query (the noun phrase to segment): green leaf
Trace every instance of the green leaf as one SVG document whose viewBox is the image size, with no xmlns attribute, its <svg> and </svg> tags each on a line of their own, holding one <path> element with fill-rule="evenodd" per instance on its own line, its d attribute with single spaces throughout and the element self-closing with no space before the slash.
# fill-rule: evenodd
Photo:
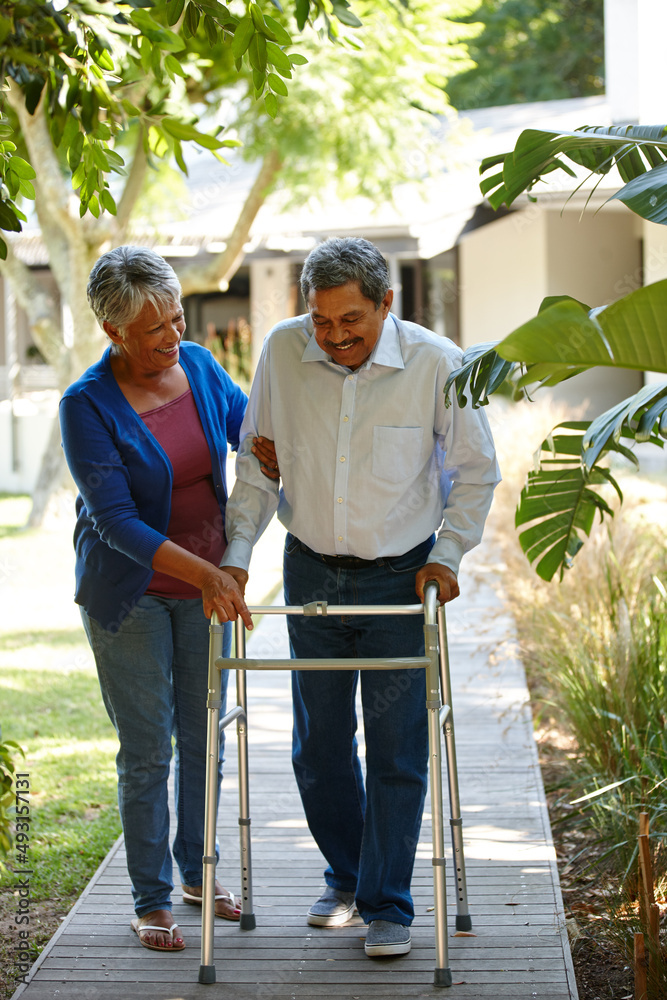
<svg viewBox="0 0 667 1000">
<path fill-rule="evenodd" d="M 264 17 L 260 7 L 255 3 L 251 3 L 249 8 L 252 20 L 257 31 L 262 32 L 265 26 Z"/>
<path fill-rule="evenodd" d="M 622 189 L 611 196 L 611 200 L 616 199 L 621 201 L 636 214 L 649 221 L 663 225 L 667 225 L 667 163 L 663 162 L 659 165 L 628 181 Z"/>
<path fill-rule="evenodd" d="M 263 35 L 256 33 L 252 37 L 248 51 L 250 63 L 253 69 L 264 75 L 267 67 L 267 45 L 266 40 Z"/>
<path fill-rule="evenodd" d="M 310 5 L 310 0 L 296 0 L 296 17 L 298 29 L 302 31 L 309 17 Z"/>
<path fill-rule="evenodd" d="M 495 155 L 484 160 L 480 167 L 481 175 L 503 163 L 502 172 L 481 180 L 480 187 L 495 209 L 504 203 L 509 206 L 520 194 L 531 191 L 537 181 L 555 170 L 562 169 L 572 176 L 576 176 L 562 158 L 566 157 L 576 164 L 584 166 L 593 173 L 603 175 L 616 165 L 626 183 L 647 173 L 645 160 L 649 167 L 648 174 L 660 167 L 667 157 L 667 126 L 609 126 L 586 127 L 573 131 L 538 130 L 530 129 L 521 133 L 513 151 L 501 156 Z"/>
<path fill-rule="evenodd" d="M 233 56 L 238 59 L 246 52 L 255 34 L 255 29 L 253 21 L 250 16 L 246 16 L 237 24 L 234 34 L 231 47 Z"/>
<path fill-rule="evenodd" d="M 267 41 L 267 61 L 274 65 L 278 72 L 283 76 L 289 79 L 292 79 L 291 64 L 289 58 L 277 44 L 271 41 Z"/>
<path fill-rule="evenodd" d="M 278 104 L 277 99 L 273 93 L 269 92 L 264 97 L 265 108 L 271 118 L 275 118 L 278 110 Z"/>
<path fill-rule="evenodd" d="M 288 89 L 284 82 L 279 76 L 274 73 L 268 73 L 268 83 L 271 89 L 277 94 L 284 96 L 288 96 Z"/>
<path fill-rule="evenodd" d="M 496 343 L 480 343 L 472 346 L 465 351 L 462 360 L 462 365 L 448 376 L 444 389 L 446 407 L 451 405 L 450 389 L 455 385 L 458 404 L 462 407 L 467 405 L 466 388 L 470 388 L 473 409 L 488 403 L 488 396 L 497 390 L 513 373 L 518 366 L 514 363 L 506 361 L 499 357 L 495 349 Z"/>
<path fill-rule="evenodd" d="M 104 188 L 100 193 L 100 202 L 104 209 L 114 216 L 117 214 L 117 207 L 115 201 L 108 188 Z"/>
<path fill-rule="evenodd" d="M 131 22 L 138 28 L 144 37 L 154 43 L 158 44 L 160 48 L 172 51 L 181 51 L 184 47 L 183 40 L 175 33 L 164 27 L 145 10 L 138 9 L 133 11 L 130 17 Z M 198 13 L 191 2 L 187 9 L 194 8 L 198 20 Z"/>
<path fill-rule="evenodd" d="M 9 160 L 9 169 L 20 178 L 29 179 L 35 178 L 36 173 L 32 165 L 19 156 L 13 155 Z"/>
<path fill-rule="evenodd" d="M 216 24 L 212 17 L 207 13 L 204 18 L 204 27 L 208 42 L 212 49 L 217 44 L 218 38 L 218 29 Z"/>
<path fill-rule="evenodd" d="M 122 99 L 121 104 L 123 108 L 130 116 L 135 117 L 139 117 L 142 115 L 142 111 L 137 106 L 133 104 L 127 99 Z M 169 56 L 166 58 L 174 58 L 173 56 Z"/>
<path fill-rule="evenodd" d="M 176 162 L 183 174 L 188 175 L 187 166 L 183 157 L 182 146 L 178 139 L 174 139 L 174 155 Z"/>
<path fill-rule="evenodd" d="M 7 245 L 5 241 L 0 237 L 0 259 L 5 260 L 7 259 Z"/>
<path fill-rule="evenodd" d="M 200 12 L 195 3 L 190 0 L 185 11 L 185 16 L 183 24 L 183 30 L 185 37 L 193 37 L 197 34 L 200 18 Z"/>
<path fill-rule="evenodd" d="M 20 232 L 22 228 L 15 208 L 4 201 L 0 201 L 0 228 L 7 231 Z"/>
<path fill-rule="evenodd" d="M 84 135 L 79 131 L 77 131 L 67 151 L 67 159 L 70 170 L 75 171 L 81 159 L 84 142 Z"/>
<path fill-rule="evenodd" d="M 293 53 L 288 56 L 291 65 L 304 65 L 308 63 L 308 60 L 302 54 L 298 53 Z"/>
<path fill-rule="evenodd" d="M 269 15 L 264 15 L 264 21 L 266 26 L 270 31 L 273 38 L 279 45 L 291 45 L 292 39 L 290 35 L 286 30 L 279 22 Z"/>
<path fill-rule="evenodd" d="M 566 374 L 574 369 L 582 369 L 598 365 L 648 371 L 667 372 L 667 279 L 641 288 L 605 307 L 589 311 L 574 299 L 566 298 L 549 307 L 520 327 L 498 344 L 497 351 L 505 359 L 526 364 L 549 363 Z"/>
<path fill-rule="evenodd" d="M 178 59 L 171 54 L 167 54 L 164 61 L 165 69 L 172 74 L 180 76 L 182 78 L 186 78 L 186 73 Z"/>
<path fill-rule="evenodd" d="M 185 0 L 168 0 L 166 7 L 166 17 L 168 25 L 171 26 L 175 25 L 180 18 L 183 12 Z"/>
<path fill-rule="evenodd" d="M 334 14 L 340 22 L 352 27 L 359 27 L 363 24 L 359 19 L 349 8 L 349 4 L 344 0 L 332 0 L 332 5 Z"/>
<path fill-rule="evenodd" d="M 586 470 L 578 463 L 573 467 L 569 454 L 581 448 L 583 424 L 577 425 L 558 425 L 565 429 L 576 429 L 577 433 L 553 438 L 553 434 L 542 443 L 541 450 L 548 458 L 543 458 L 539 470 L 530 473 L 520 499 L 515 518 L 516 526 L 532 524 L 519 535 L 520 544 L 529 561 L 536 564 L 535 569 L 541 578 L 550 581 L 558 570 L 562 576 L 583 544 L 583 538 L 590 534 L 596 512 L 613 516 L 613 512 L 604 498 L 589 487 L 609 482 L 621 493 L 608 470 Z M 555 443 L 566 436 L 572 439 L 562 452 L 555 451 Z"/>
</svg>

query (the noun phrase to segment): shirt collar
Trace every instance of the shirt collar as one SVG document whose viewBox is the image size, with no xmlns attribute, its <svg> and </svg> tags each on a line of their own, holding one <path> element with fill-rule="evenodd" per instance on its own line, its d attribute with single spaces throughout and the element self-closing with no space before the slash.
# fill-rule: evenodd
<svg viewBox="0 0 667 1000">
<path fill-rule="evenodd" d="M 379 338 L 369 358 L 358 370 L 368 369 L 372 364 L 377 364 L 392 368 L 401 369 L 405 368 L 400 345 L 398 321 L 394 314 L 389 313 L 385 321 Z M 332 361 L 329 355 L 317 344 L 309 316 L 306 323 L 306 329 L 310 335 L 302 356 L 302 362 L 323 361 L 331 363 L 336 369 L 347 370 L 345 366 L 339 365 Z"/>
</svg>

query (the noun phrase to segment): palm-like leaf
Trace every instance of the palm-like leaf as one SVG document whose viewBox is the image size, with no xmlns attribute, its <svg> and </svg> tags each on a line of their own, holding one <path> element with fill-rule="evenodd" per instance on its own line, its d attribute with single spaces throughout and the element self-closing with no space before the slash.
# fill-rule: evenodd
<svg viewBox="0 0 667 1000">
<path fill-rule="evenodd" d="M 591 422 L 582 440 L 582 456 L 585 467 L 591 469 L 606 450 L 617 445 L 622 435 L 632 435 L 638 442 L 650 442 L 662 447 L 661 437 L 667 437 L 667 383 L 648 384 L 635 394 L 604 413 Z"/>
<path fill-rule="evenodd" d="M 593 174 L 604 175 L 615 165 L 625 185 L 612 196 L 621 200 L 642 217 L 655 222 L 667 222 L 667 202 L 660 188 L 664 182 L 667 157 L 667 126 L 643 126 L 624 125 L 586 127 L 570 132 L 528 129 L 521 133 L 513 151 L 483 160 L 479 172 L 484 175 L 479 187 L 495 209 L 504 203 L 509 207 L 521 193 L 530 193 L 537 181 L 555 170 L 563 170 L 574 178 L 576 173 L 563 158 L 586 168 Z M 500 170 L 489 176 L 488 172 L 499 166 Z"/>
<path fill-rule="evenodd" d="M 446 381 L 444 389 L 446 407 L 451 405 L 451 387 L 455 384 L 458 403 L 462 407 L 469 402 L 464 390 L 469 386 L 473 409 L 488 403 L 488 397 L 505 383 L 511 374 L 520 366 L 500 358 L 495 349 L 497 342 L 487 342 L 473 345 L 464 352 L 462 366 L 451 373 Z"/>
<path fill-rule="evenodd" d="M 542 444 L 539 468 L 529 473 L 527 481 L 522 491 L 515 518 L 516 526 L 530 525 L 518 535 L 522 549 L 540 577 L 549 581 L 558 570 L 561 577 L 583 544 L 583 536 L 589 536 L 596 513 L 614 515 L 607 501 L 591 487 L 610 483 L 622 499 L 620 488 L 608 470 L 596 467 L 590 470 L 583 468 L 580 457 L 583 435 L 589 424 L 580 422 L 568 422 L 559 425 Z"/>
<path fill-rule="evenodd" d="M 543 384 L 553 384 L 582 370 L 598 365 L 652 371 L 667 372 L 667 281 L 660 281 L 639 289 L 605 307 L 589 310 L 576 300 L 566 297 L 549 306 L 497 344 L 497 353 L 507 360 L 531 366 L 542 365 Z"/>
</svg>

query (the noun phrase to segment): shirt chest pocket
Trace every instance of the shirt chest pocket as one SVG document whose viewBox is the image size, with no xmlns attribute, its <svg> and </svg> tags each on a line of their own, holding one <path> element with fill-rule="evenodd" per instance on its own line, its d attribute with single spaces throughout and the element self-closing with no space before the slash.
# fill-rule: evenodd
<svg viewBox="0 0 667 1000">
<path fill-rule="evenodd" d="M 373 429 L 372 460 L 372 474 L 381 479 L 396 482 L 400 482 L 415 476 L 422 466 L 421 449 L 423 434 L 423 427 L 397 427 L 376 425 Z"/>
</svg>

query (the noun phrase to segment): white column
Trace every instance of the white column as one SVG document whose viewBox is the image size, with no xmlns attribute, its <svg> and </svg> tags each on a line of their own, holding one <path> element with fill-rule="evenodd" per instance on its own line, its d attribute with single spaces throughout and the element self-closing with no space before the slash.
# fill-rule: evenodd
<svg viewBox="0 0 667 1000">
<path fill-rule="evenodd" d="M 658 124 L 664 122 L 665 110 L 663 97 L 664 89 L 664 41 L 667 30 L 667 3 L 663 0 L 605 0 L 604 13 L 606 94 L 610 105 L 612 121 L 618 123 Z"/>
<path fill-rule="evenodd" d="M 20 461 L 18 431 L 18 420 L 15 410 L 15 399 L 20 371 L 18 352 L 17 303 L 15 294 L 8 280 L 4 280 L 4 313 L 5 349 L 7 372 L 8 394 L 10 406 L 10 422 L 11 472 L 18 472 L 20 468 Z"/>
<path fill-rule="evenodd" d="M 252 333 L 252 365 L 254 373 L 260 355 L 264 338 L 271 328 L 279 321 L 293 315 L 296 305 L 291 273 L 292 269 L 292 262 L 286 259 L 272 258 L 250 262 L 250 321 Z"/>
</svg>

